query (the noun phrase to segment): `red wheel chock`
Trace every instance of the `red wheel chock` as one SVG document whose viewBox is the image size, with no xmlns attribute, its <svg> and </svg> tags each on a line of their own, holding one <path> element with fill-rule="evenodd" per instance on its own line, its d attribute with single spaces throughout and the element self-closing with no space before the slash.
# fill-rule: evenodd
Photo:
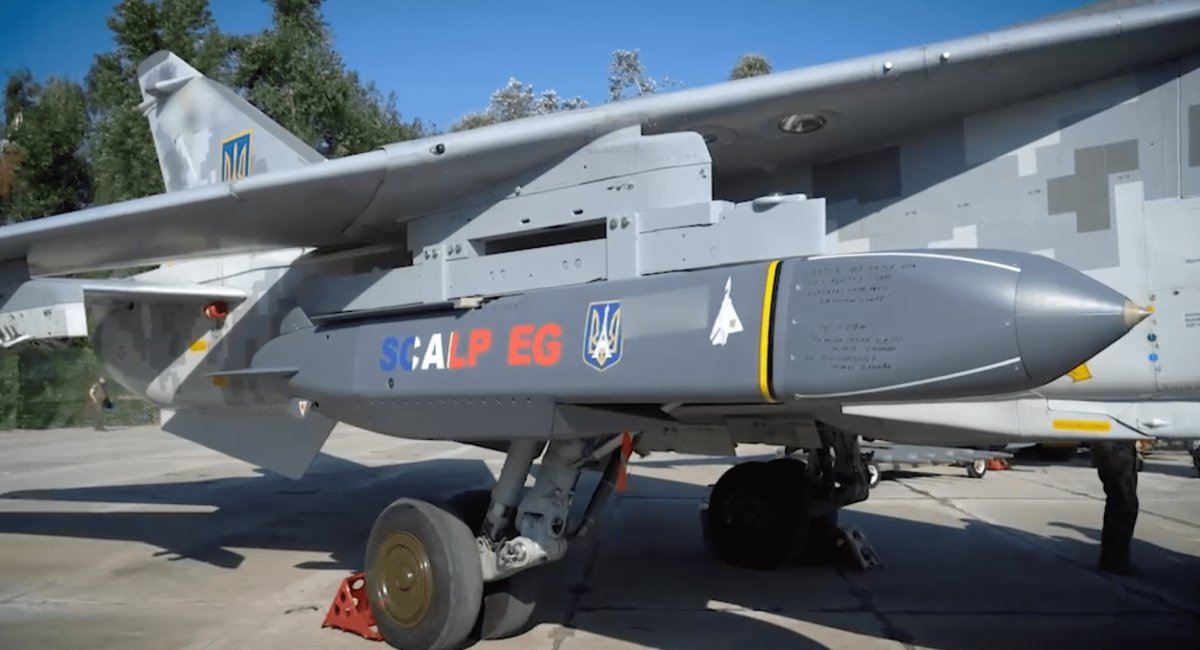
<svg viewBox="0 0 1200 650">
<path fill-rule="evenodd" d="M 1007 470 L 1011 469 L 1011 465 L 1005 458 L 992 458 L 987 461 L 986 466 L 988 470 L 993 471 Z"/>
<path fill-rule="evenodd" d="M 353 633 L 370 640 L 382 641 L 383 637 L 376 628 L 376 622 L 369 607 L 365 587 L 365 573 L 359 572 L 343 580 L 340 585 L 321 628 L 330 627 Z"/>
</svg>

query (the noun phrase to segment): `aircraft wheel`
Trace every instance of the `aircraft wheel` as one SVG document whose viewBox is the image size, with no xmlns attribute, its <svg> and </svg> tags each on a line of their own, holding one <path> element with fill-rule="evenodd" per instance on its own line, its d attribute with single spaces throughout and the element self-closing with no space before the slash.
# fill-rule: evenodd
<svg viewBox="0 0 1200 650">
<path fill-rule="evenodd" d="M 481 640 L 496 640 L 509 638 L 520 634 L 527 630 L 532 620 L 541 586 L 537 568 L 523 571 L 503 580 L 486 584 L 484 588 L 484 592 L 479 635 Z"/>
<path fill-rule="evenodd" d="M 461 647 L 473 631 L 481 606 L 483 590 L 482 572 L 474 535 L 466 524 L 445 510 L 424 501 L 402 498 L 389 505 L 376 520 L 367 543 L 365 562 L 368 600 L 379 631 L 391 646 L 413 650 L 440 650 Z"/>
<path fill-rule="evenodd" d="M 967 473 L 969 477 L 977 479 L 981 478 L 988 472 L 986 459 L 974 459 L 967 467 Z"/>
<path fill-rule="evenodd" d="M 501 580 L 484 584 L 482 603 L 479 616 L 478 640 L 495 640 L 508 638 L 524 632 L 534 612 L 541 583 L 534 574 L 537 569 L 530 569 Z M 449 499 L 447 506 L 469 525 L 475 533 L 479 534 L 491 500 L 491 490 L 481 489 L 459 493 Z"/>
<path fill-rule="evenodd" d="M 803 482 L 802 462 L 786 458 L 770 462 L 751 462 L 735 465 L 718 480 L 711 493 L 707 512 L 709 529 L 716 552 L 726 563 L 743 568 L 768 569 L 795 561 L 806 537 L 808 526 L 807 497 Z"/>
<path fill-rule="evenodd" d="M 830 564 L 835 560 L 837 551 L 838 524 L 839 510 L 834 510 L 824 514 L 810 519 L 807 538 L 799 556 L 799 563 L 806 565 L 813 565 Z"/>
<path fill-rule="evenodd" d="M 877 464 L 873 463 L 867 463 L 868 477 L 868 487 L 873 489 L 880 483 L 881 477 L 881 471 Z"/>
</svg>

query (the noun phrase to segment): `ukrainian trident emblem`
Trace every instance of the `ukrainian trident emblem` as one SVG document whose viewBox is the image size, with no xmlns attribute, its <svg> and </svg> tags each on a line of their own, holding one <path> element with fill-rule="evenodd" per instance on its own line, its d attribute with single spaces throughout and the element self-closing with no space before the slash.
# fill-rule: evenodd
<svg viewBox="0 0 1200 650">
<path fill-rule="evenodd" d="M 598 370 L 603 371 L 613 366 L 620 360 L 622 352 L 621 311 L 620 301 L 607 301 L 588 304 L 588 308 L 583 356 L 586 363 Z"/>
</svg>

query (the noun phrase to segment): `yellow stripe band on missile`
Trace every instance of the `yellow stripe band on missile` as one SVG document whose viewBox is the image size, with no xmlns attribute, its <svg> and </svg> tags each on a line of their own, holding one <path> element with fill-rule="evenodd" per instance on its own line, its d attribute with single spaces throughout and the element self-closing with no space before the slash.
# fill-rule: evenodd
<svg viewBox="0 0 1200 650">
<path fill-rule="evenodd" d="M 1107 420 L 1089 420 L 1067 419 L 1054 419 L 1052 423 L 1053 428 L 1059 430 L 1090 432 L 1107 432 L 1111 430 L 1111 422 Z"/>
<path fill-rule="evenodd" d="M 769 402 L 776 402 L 770 383 L 771 344 L 772 324 L 779 265 L 781 261 L 775 260 L 770 263 L 767 269 L 761 314 L 759 356 L 759 385 L 760 391 L 765 400 Z"/>
</svg>

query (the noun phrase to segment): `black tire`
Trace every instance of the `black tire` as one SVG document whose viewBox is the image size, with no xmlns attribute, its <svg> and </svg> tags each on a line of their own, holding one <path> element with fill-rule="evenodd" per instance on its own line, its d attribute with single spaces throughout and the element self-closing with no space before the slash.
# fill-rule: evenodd
<svg viewBox="0 0 1200 650">
<path fill-rule="evenodd" d="M 523 571 L 503 580 L 486 584 L 484 588 L 483 604 L 480 619 L 479 639 L 484 640 L 496 640 L 509 638 L 527 631 L 533 618 L 542 585 L 539 569 L 535 568 Z"/>
<path fill-rule="evenodd" d="M 873 463 L 868 463 L 867 467 L 868 471 L 868 487 L 872 489 L 878 486 L 881 480 L 881 471 L 877 464 Z"/>
<path fill-rule="evenodd" d="M 394 502 L 379 515 L 372 529 L 367 545 L 365 560 L 368 601 L 379 631 L 391 646 L 408 650 L 446 650 L 463 647 L 474 629 L 481 606 L 483 590 L 482 572 L 474 535 L 466 524 L 443 509 L 423 501 L 405 498 Z"/>
<path fill-rule="evenodd" d="M 810 519 L 808 532 L 805 542 L 798 559 L 801 564 L 808 566 L 830 564 L 835 561 L 837 550 L 838 524 L 839 510 L 834 510 L 824 514 Z"/>
<path fill-rule="evenodd" d="M 714 548 L 721 559 L 733 566 L 763 570 L 794 562 L 803 546 L 808 529 L 807 498 L 803 480 L 802 462 L 785 458 L 766 463 L 752 462 L 735 465 L 722 476 L 712 490 L 708 511 L 708 524 Z"/>
<path fill-rule="evenodd" d="M 987 472 L 987 461 L 983 459 L 976 459 L 967 465 L 967 473 L 969 477 L 976 479 L 982 478 Z"/>
<path fill-rule="evenodd" d="M 807 464 L 804 460 L 791 456 L 787 456 L 764 462 L 770 472 L 776 472 L 779 478 L 787 482 L 793 487 L 800 490 L 804 490 L 804 483 L 807 470 Z"/>
<path fill-rule="evenodd" d="M 542 584 L 539 570 L 535 568 L 520 572 L 506 579 L 484 584 L 483 595 L 476 636 L 480 640 L 496 640 L 509 638 L 521 634 L 530 626 Z M 469 525 L 476 534 L 480 533 L 491 502 L 491 490 L 481 489 L 458 493 L 447 501 L 447 507 Z"/>
</svg>

